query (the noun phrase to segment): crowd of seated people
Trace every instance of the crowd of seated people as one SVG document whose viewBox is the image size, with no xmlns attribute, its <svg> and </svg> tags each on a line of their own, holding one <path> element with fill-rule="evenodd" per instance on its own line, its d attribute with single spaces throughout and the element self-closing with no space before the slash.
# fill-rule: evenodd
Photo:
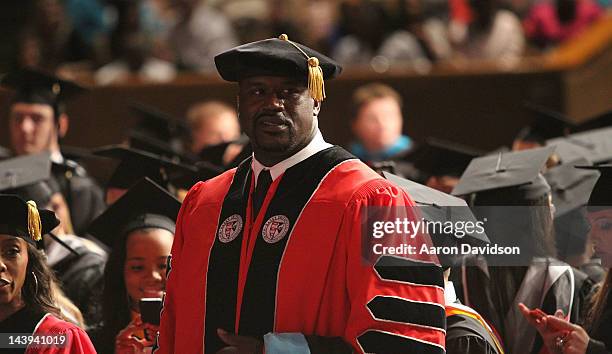
<svg viewBox="0 0 612 354">
<path fill-rule="evenodd" d="M 83 72 L 92 74 L 98 84 L 105 85 L 123 81 L 131 74 L 147 82 L 171 81 L 181 71 L 212 72 L 214 55 L 241 43 L 278 36 L 281 32 L 347 65 L 367 65 L 379 72 L 394 66 L 426 70 L 437 62 L 482 59 L 511 63 L 525 54 L 548 50 L 578 35 L 605 12 L 610 3 L 591 0 L 553 0 L 523 1 L 498 0 L 406 1 L 379 1 L 373 0 L 343 1 L 321 0 L 307 2 L 298 0 L 284 1 L 242 0 L 220 1 L 190 0 L 139 0 L 135 1 L 105 0 L 64 1 L 60 0 L 29 0 L 26 7 L 6 4 L 1 5 L 16 20 L 7 24 L 11 30 L 5 47 L 11 49 L 0 52 L 5 70 L 33 66 L 74 76 Z"/>
</svg>

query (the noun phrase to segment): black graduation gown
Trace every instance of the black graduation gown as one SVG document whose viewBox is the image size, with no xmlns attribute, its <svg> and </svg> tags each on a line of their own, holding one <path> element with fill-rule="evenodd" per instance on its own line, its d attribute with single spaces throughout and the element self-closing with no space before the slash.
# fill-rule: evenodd
<svg viewBox="0 0 612 354">
<path fill-rule="evenodd" d="M 104 195 L 102 190 L 98 184 L 87 174 L 85 169 L 77 163 L 71 160 L 64 159 L 64 162 L 60 164 L 54 162 L 52 165 L 52 173 L 59 185 L 62 193 L 68 204 L 70 211 L 75 235 L 80 235 L 84 234 L 90 222 L 105 209 Z"/>
<path fill-rule="evenodd" d="M 103 277 L 106 260 L 106 256 L 89 249 L 84 242 L 78 236 L 68 235 L 62 239 L 79 255 L 66 251 L 62 246 L 56 245 L 64 254 L 57 254 L 57 252 L 49 252 L 49 261 L 53 262 L 52 267 L 66 295 L 81 311 L 87 325 L 92 326 L 98 325 L 102 320 L 102 311 L 101 296 L 104 282 Z"/>
<path fill-rule="evenodd" d="M 0 333 L 9 333 L 32 334 L 38 324 L 45 314 L 45 312 L 35 311 L 26 306 L 13 314 L 0 323 Z M 4 348 L 0 351 L 4 354 L 21 354 L 26 352 L 26 348 Z"/>
<path fill-rule="evenodd" d="M 479 322 L 472 318 L 464 315 L 458 315 L 447 316 L 446 354 L 500 354 L 497 349 L 493 340 L 490 335 Z"/>
</svg>

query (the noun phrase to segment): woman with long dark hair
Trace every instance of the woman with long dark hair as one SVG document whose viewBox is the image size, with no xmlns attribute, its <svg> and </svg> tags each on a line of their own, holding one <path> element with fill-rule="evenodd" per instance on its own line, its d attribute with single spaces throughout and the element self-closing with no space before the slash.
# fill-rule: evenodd
<svg viewBox="0 0 612 354">
<path fill-rule="evenodd" d="M 465 172 L 455 190 L 456 194 L 473 194 L 471 202 L 478 220 L 484 220 L 486 232 L 492 243 L 502 247 L 519 246 L 520 254 L 512 257 L 492 256 L 480 260 L 477 266 L 463 268 L 464 302 L 480 313 L 495 329 L 502 340 L 507 353 L 538 352 L 543 345 L 535 330 L 529 326 L 516 305 L 521 301 L 532 307 L 537 307 L 552 315 L 559 308 L 566 314 L 577 315 L 574 297 L 575 288 L 581 288 L 576 284 L 574 273 L 570 266 L 555 259 L 555 248 L 553 230 L 553 210 L 550 187 L 540 172 L 552 152 L 549 147 L 525 151 L 508 153 L 478 158 L 473 161 Z"/>
<path fill-rule="evenodd" d="M 534 316 L 527 307 L 521 306 L 522 313 L 538 331 L 542 337 L 546 346 L 551 353 L 574 354 L 612 354 L 612 272 L 609 271 L 594 297 L 590 311 L 583 327 L 572 323 L 558 316 Z M 587 208 L 589 221 L 591 225 L 591 237 L 594 244 L 595 256 L 601 259 L 603 267 L 612 267 L 612 165 L 590 167 L 600 171 L 601 175 L 591 193 Z"/>
<path fill-rule="evenodd" d="M 104 279 L 103 324 L 93 338 L 98 350 L 105 353 L 145 353 L 149 351 L 156 337 L 158 329 L 157 325 L 143 322 L 139 301 L 144 298 L 162 298 L 165 290 L 166 266 L 172 245 L 175 228 L 175 220 L 180 208 L 180 202 L 151 181 L 145 179 L 132 188 L 93 222 L 89 232 L 113 248 L 106 265 Z"/>
<path fill-rule="evenodd" d="M 51 270 L 46 266 L 44 255 L 34 246 L 41 241 L 43 235 L 55 228 L 59 223 L 53 212 L 46 210 L 39 210 L 33 202 L 27 202 L 14 195 L 0 195 L 0 333 L 16 333 L 33 335 L 25 340 L 29 343 L 13 338 L 14 348 L 3 349 L 3 353 L 95 353 L 93 346 L 84 331 L 75 325 L 65 321 L 59 308 L 56 290 L 54 285 L 55 279 Z M 27 344 L 20 347 L 16 344 Z"/>
</svg>

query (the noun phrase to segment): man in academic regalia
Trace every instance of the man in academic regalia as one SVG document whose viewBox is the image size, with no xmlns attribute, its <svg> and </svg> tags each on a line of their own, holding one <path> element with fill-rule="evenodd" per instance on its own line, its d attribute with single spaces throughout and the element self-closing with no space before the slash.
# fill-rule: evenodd
<svg viewBox="0 0 612 354">
<path fill-rule="evenodd" d="M 214 60 L 223 79 L 239 83 L 239 106 L 241 125 L 250 139 L 254 153 L 235 169 L 193 187 L 188 194 L 179 213 L 160 328 L 157 353 L 216 353 L 220 352 L 265 353 L 443 353 L 445 319 L 442 270 L 432 259 L 384 256 L 372 259 L 364 258 L 367 244 L 373 241 L 367 233 L 362 236 L 362 215 L 369 206 L 391 213 L 398 209 L 417 219 L 408 207 L 415 205 L 406 193 L 374 172 L 343 149 L 326 143 L 317 127 L 317 118 L 324 96 L 323 79 L 331 79 L 342 71 L 338 64 L 309 48 L 291 41 L 284 34 L 277 39 L 269 39 L 243 45 L 218 55 Z"/>
<path fill-rule="evenodd" d="M 9 126 L 12 148 L 15 155 L 35 154 L 46 151 L 50 153 L 53 164 L 52 171 L 69 206 L 72 217 L 74 230 L 77 235 L 82 235 L 90 221 L 105 208 L 102 191 L 92 178 L 88 176 L 84 168 L 75 162 L 67 159 L 62 155 L 59 142 L 66 135 L 68 128 L 68 117 L 64 109 L 64 101 L 84 90 L 78 85 L 39 71 L 28 69 L 23 69 L 8 74 L 2 78 L 1 84 L 16 91 L 10 107 Z"/>
</svg>

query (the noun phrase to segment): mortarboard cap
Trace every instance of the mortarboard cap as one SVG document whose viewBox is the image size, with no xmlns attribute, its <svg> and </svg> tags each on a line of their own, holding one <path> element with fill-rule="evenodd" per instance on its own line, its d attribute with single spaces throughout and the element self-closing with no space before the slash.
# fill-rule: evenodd
<svg viewBox="0 0 612 354">
<path fill-rule="evenodd" d="M 243 134 L 238 139 L 204 147 L 198 154 L 199 160 L 208 162 L 214 165 L 219 166 L 224 166 L 223 158 L 228 147 L 233 144 L 238 145 L 243 145 L 243 150 L 237 156 L 242 154 L 245 146 L 249 145 L 249 138 Z M 250 155 L 251 151 L 247 154 Z"/>
<path fill-rule="evenodd" d="M 4 191 L 18 188 L 32 184 L 41 181 L 48 180 L 51 176 L 51 162 L 49 153 L 44 152 L 38 154 L 22 156 L 1 161 L 0 164 L 0 191 Z"/>
<path fill-rule="evenodd" d="M 41 154 L 29 155 L 13 158 L 0 162 L 0 193 L 7 194 L 16 195 L 25 200 L 30 200 L 43 207 L 49 204 L 53 195 L 61 192 L 58 183 L 51 177 L 51 162 L 48 153 L 39 153 Z"/>
<path fill-rule="evenodd" d="M 19 237 L 36 246 L 42 239 L 42 236 L 48 233 L 59 225 L 59 221 L 51 210 L 38 209 L 36 203 L 32 201 L 27 202 L 18 196 L 7 194 L 0 194 L 0 234 L 6 234 Z"/>
<path fill-rule="evenodd" d="M 223 173 L 225 170 L 224 168 L 210 163 L 205 161 L 197 162 L 193 166 L 198 170 L 194 171 L 186 171 L 177 175 L 176 177 L 172 177 L 171 180 L 172 185 L 176 187 L 181 189 L 188 190 L 199 181 L 205 181 L 209 179 L 213 178 Z"/>
<path fill-rule="evenodd" d="M 59 185 L 53 177 L 48 179 L 44 179 L 22 187 L 2 191 L 1 193 L 17 195 L 26 200 L 32 200 L 39 206 L 45 207 L 49 205 L 53 196 L 57 193 L 61 193 Z"/>
<path fill-rule="evenodd" d="M 107 188 L 111 187 L 123 189 L 128 189 L 142 178 L 147 177 L 166 188 L 169 188 L 169 182 L 173 176 L 190 171 L 195 172 L 196 168 L 186 165 L 177 163 L 165 157 L 149 153 L 145 151 L 139 150 L 118 145 L 110 145 L 93 150 L 94 155 L 106 157 L 121 161 L 120 162 L 107 184 Z"/>
<path fill-rule="evenodd" d="M 51 174 L 51 162 L 49 153 L 44 152 L 38 154 L 26 155 L 6 160 L 0 162 L 0 193 L 17 195 L 23 199 L 33 201 L 39 206 L 44 206 L 48 205 L 53 195 L 57 193 L 61 193 L 60 187 Z"/>
<path fill-rule="evenodd" d="M 173 160 L 189 162 L 197 160 L 197 157 L 187 152 L 183 151 L 182 142 L 178 139 L 171 139 L 167 141 L 160 140 L 138 130 L 133 130 L 129 132 L 129 146 L 132 148 L 148 152 L 157 155 L 163 156 Z"/>
<path fill-rule="evenodd" d="M 312 98 L 320 102 L 325 98 L 324 80 L 332 79 L 342 71 L 341 66 L 332 59 L 316 51 L 301 44 L 290 41 L 285 34 L 278 37 L 245 44 L 231 49 L 218 55 L 214 58 L 217 69 L 221 77 L 228 81 L 235 82 L 245 78 L 256 76 L 283 76 L 307 79 L 310 93 Z"/>
<path fill-rule="evenodd" d="M 176 219 L 181 206 L 180 202 L 168 192 L 148 178 L 144 178 L 127 191 L 124 195 L 108 208 L 90 224 L 88 233 L 94 236 L 111 248 L 130 232 L 146 228 L 161 228 L 174 233 Z"/>
<path fill-rule="evenodd" d="M 10 150 L 4 147 L 0 146 L 0 160 L 3 159 L 10 157 L 12 155 Z"/>
<path fill-rule="evenodd" d="M 604 112 L 593 117 L 589 118 L 582 123 L 577 126 L 574 131 L 577 132 L 582 132 L 602 128 L 608 127 L 612 126 L 612 110 L 607 110 L 609 111 Z"/>
<path fill-rule="evenodd" d="M 85 89 L 74 82 L 63 80 L 54 75 L 36 69 L 28 68 L 13 71 L 7 74 L 2 78 L 0 84 L 16 91 L 16 95 L 12 102 L 21 102 L 30 103 L 47 104 L 53 107 L 56 114 L 58 113 L 59 105 L 69 99 L 85 91 Z"/>
<path fill-rule="evenodd" d="M 442 176 L 446 175 L 459 177 L 467 167 L 473 158 L 481 156 L 482 152 L 456 143 L 434 138 L 428 138 L 424 143 L 416 146 L 416 148 L 407 153 L 402 160 L 409 161 L 420 171 L 432 176 Z"/>
<path fill-rule="evenodd" d="M 571 134 L 566 137 L 553 139 L 547 141 L 547 145 L 556 146 L 556 152 L 559 156 L 562 163 L 584 157 L 596 164 L 604 163 L 612 160 L 612 127 L 609 127 Z"/>
<path fill-rule="evenodd" d="M 140 103 L 134 103 L 129 106 L 131 111 L 140 118 L 139 123 L 132 129 L 141 133 L 162 141 L 168 141 L 173 138 L 182 137 L 189 135 L 189 128 L 186 122 L 175 118 L 169 114 L 161 111 L 151 106 Z"/>
<path fill-rule="evenodd" d="M 588 202 L 588 211 L 595 211 L 607 209 L 612 209 L 612 164 L 608 164 L 606 165 L 584 166 L 576 166 L 580 169 L 599 170 L 600 175 L 590 195 Z"/>
<path fill-rule="evenodd" d="M 422 218 L 430 222 L 471 222 L 475 223 L 478 221 L 464 200 L 395 175 L 383 170 L 383 176 L 388 180 L 406 191 L 414 201 Z M 453 235 L 433 235 L 432 240 L 436 246 L 455 246 L 462 243 L 466 243 L 474 245 L 482 245 L 490 242 L 485 232 L 479 233 L 475 230 L 471 233 L 467 233 L 462 237 L 457 237 Z M 439 259 L 443 266 L 456 265 L 460 265 L 460 259 L 450 256 L 450 260 Z"/>
<path fill-rule="evenodd" d="M 203 161 L 209 162 L 214 165 L 221 166 L 223 165 L 223 157 L 229 145 L 233 144 L 233 141 L 229 141 L 227 142 L 222 142 L 222 143 L 204 147 L 198 154 L 199 158 Z"/>
<path fill-rule="evenodd" d="M 549 157 L 554 151 L 554 147 L 543 147 L 528 150 L 506 153 L 501 152 L 496 155 L 489 155 L 473 159 L 461 177 L 459 182 L 452 192 L 453 195 L 464 195 L 477 192 L 485 192 L 492 191 L 491 197 L 495 197 L 501 204 L 513 200 L 521 201 L 537 199 L 549 192 L 551 188 L 540 173 Z"/>
<path fill-rule="evenodd" d="M 67 159 L 75 161 L 100 158 L 92 154 L 90 149 L 75 146 L 61 145 L 60 148 L 62 155 Z"/>
<path fill-rule="evenodd" d="M 515 138 L 515 140 L 531 141 L 539 143 L 543 145 L 547 140 L 558 137 L 567 135 L 570 131 L 576 127 L 569 117 L 561 113 L 533 103 L 529 102 L 523 104 L 523 106 L 527 111 L 531 113 L 532 118 L 531 123 L 521 129 Z"/>
<path fill-rule="evenodd" d="M 595 171 L 574 168 L 575 165 L 586 165 L 590 162 L 586 159 L 582 158 L 560 165 L 554 167 L 545 172 L 544 176 L 551 187 L 552 201 L 555 206 L 555 218 L 559 217 L 582 206 L 587 204 L 589 195 L 593 188 L 600 174 Z"/>
</svg>

